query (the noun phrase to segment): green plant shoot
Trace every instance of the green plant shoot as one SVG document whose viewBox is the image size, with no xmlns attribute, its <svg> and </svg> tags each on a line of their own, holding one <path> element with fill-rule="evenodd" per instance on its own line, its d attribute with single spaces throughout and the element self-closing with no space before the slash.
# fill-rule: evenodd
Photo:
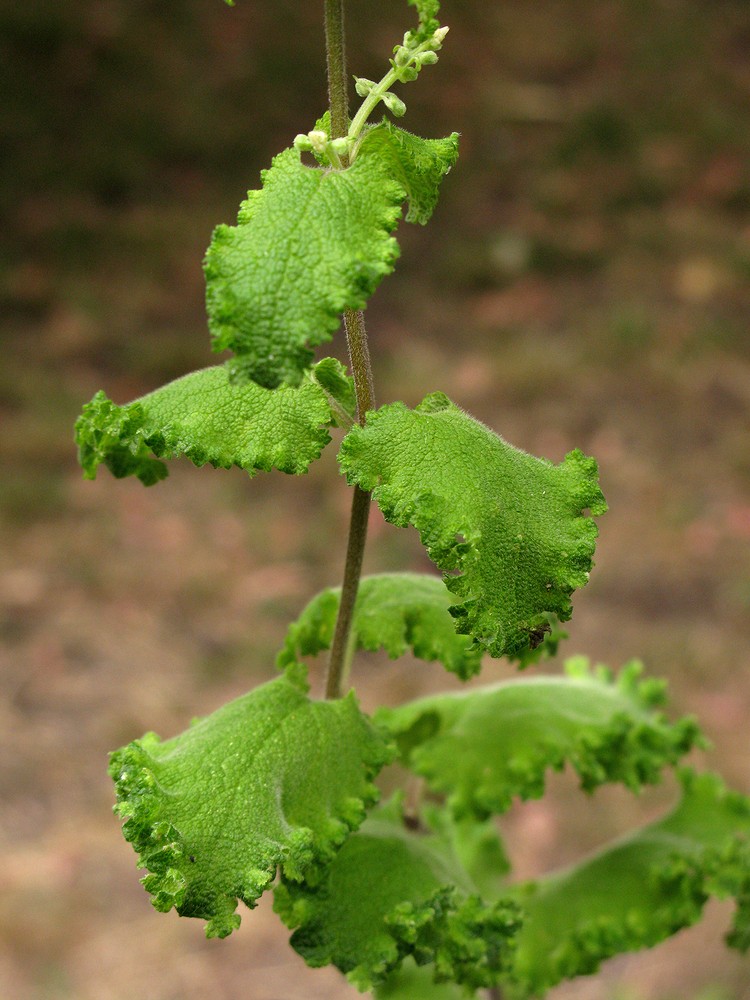
<svg viewBox="0 0 750 1000">
<path fill-rule="evenodd" d="M 214 350 L 231 352 L 230 361 L 191 373 L 132 402 L 116 405 L 101 391 L 84 408 L 75 428 L 80 462 L 88 479 L 104 464 L 116 478 L 135 475 L 148 487 L 167 476 L 167 462 L 183 455 L 199 466 L 304 474 L 337 434 L 338 460 L 354 496 L 343 582 L 314 596 L 289 629 L 278 656 L 279 675 L 164 742 L 152 732 L 110 755 L 123 833 L 135 850 L 155 909 L 202 919 L 209 937 L 225 937 L 240 926 L 239 902 L 250 908 L 268 890 L 297 950 L 312 967 L 333 964 L 357 986 L 382 998 L 455 998 L 490 989 L 509 998 L 539 997 L 562 979 L 588 974 L 616 953 L 652 946 L 697 920 L 708 897 L 733 898 L 738 905 L 727 943 L 743 951 L 750 945 L 750 802 L 710 775 L 687 771 L 679 762 L 704 741 L 693 719 L 671 721 L 663 714 L 664 688 L 631 662 L 619 674 L 571 657 L 563 674 L 538 675 L 363 712 L 347 682 L 358 651 L 384 649 L 394 660 L 409 652 L 466 680 L 479 674 L 484 656 L 509 657 L 523 666 L 556 651 L 575 591 L 586 584 L 593 565 L 598 517 L 606 511 L 594 460 L 573 447 L 559 466 L 518 450 L 438 391 L 412 410 L 399 401 L 376 407 L 363 309 L 400 255 L 395 233 L 401 221 L 426 224 L 458 155 L 458 136 L 421 138 L 393 123 L 407 112 L 401 89 L 438 60 L 449 29 L 438 22 L 439 0 L 409 0 L 418 20 L 395 47 L 379 81 L 354 77 L 360 105 L 349 115 L 342 0 L 325 0 L 330 109 L 277 155 L 240 207 L 236 225 L 218 225 L 204 258 L 208 320 Z M 678 767 L 683 798 L 668 815 L 567 869 L 531 883 L 517 882 L 493 820 L 516 800 L 542 796 L 549 773 L 567 766 L 578 775 L 583 792 L 614 781 L 634 791 Z M 396 526 L 414 526 L 437 572 L 360 577 L 370 501 Z M 329 654 L 325 699 L 311 697 L 303 658 Z M 411 785 L 382 804 L 376 778 L 395 759 Z M 344 317 L 349 362 L 314 354 L 339 328 Z"/>
</svg>

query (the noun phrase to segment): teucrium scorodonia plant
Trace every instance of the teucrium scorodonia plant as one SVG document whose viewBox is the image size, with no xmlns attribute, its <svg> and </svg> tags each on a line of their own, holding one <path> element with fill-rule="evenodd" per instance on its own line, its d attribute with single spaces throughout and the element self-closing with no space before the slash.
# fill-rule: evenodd
<svg viewBox="0 0 750 1000">
<path fill-rule="evenodd" d="M 438 25 L 438 0 L 410 0 L 419 21 L 397 46 L 382 81 L 355 80 L 362 106 L 348 118 L 343 51 L 343 0 L 325 0 L 330 110 L 278 156 L 240 208 L 237 225 L 217 227 L 205 260 L 209 324 L 215 349 L 232 351 L 231 361 L 187 375 L 124 406 L 97 392 L 76 424 L 80 459 L 88 478 L 104 463 L 116 477 L 136 475 L 148 486 L 167 476 L 165 461 L 184 454 L 197 465 L 303 474 L 340 428 L 339 462 L 355 493 L 343 585 L 315 596 L 290 629 L 277 661 L 282 674 L 163 743 L 153 732 L 114 753 L 110 761 L 124 833 L 137 852 L 154 907 L 206 920 L 208 936 L 224 937 L 239 926 L 238 900 L 249 906 L 274 885 L 276 911 L 292 930 L 291 944 L 313 966 L 333 963 L 361 988 L 389 998 L 452 997 L 496 986 L 508 997 L 538 996 L 562 979 L 591 972 L 616 952 L 651 946 L 697 919 L 708 896 L 733 896 L 739 905 L 728 943 L 745 949 L 750 939 L 750 803 L 713 777 L 681 769 L 682 800 L 669 815 L 567 870 L 528 884 L 514 883 L 493 820 L 516 799 L 542 795 L 548 771 L 570 766 L 587 792 L 608 781 L 636 790 L 679 762 L 702 738 L 691 719 L 669 723 L 662 714 L 663 688 L 630 663 L 618 674 L 572 658 L 563 675 L 532 677 L 381 709 L 369 719 L 345 687 L 351 660 L 361 648 L 437 661 L 464 680 L 478 674 L 484 654 L 528 663 L 557 648 L 559 623 L 571 616 L 571 594 L 588 580 L 597 533 L 593 518 L 606 510 L 594 461 L 575 449 L 557 466 L 515 448 L 438 392 L 412 410 L 399 401 L 376 408 L 362 308 L 399 257 L 394 231 L 400 221 L 427 223 L 442 181 L 457 159 L 458 135 L 424 140 L 372 115 L 379 107 L 399 119 L 406 107 L 390 87 L 412 80 L 437 59 L 448 29 Z M 395 526 L 413 525 L 442 576 L 396 573 L 359 579 L 370 498 Z M 394 758 L 417 777 L 422 796 L 397 794 L 381 805 L 374 778 Z M 311 699 L 301 658 L 331 650 L 325 700 Z M 330 339 L 344 315 L 352 373 L 336 358 L 313 362 L 313 349 Z"/>
</svg>

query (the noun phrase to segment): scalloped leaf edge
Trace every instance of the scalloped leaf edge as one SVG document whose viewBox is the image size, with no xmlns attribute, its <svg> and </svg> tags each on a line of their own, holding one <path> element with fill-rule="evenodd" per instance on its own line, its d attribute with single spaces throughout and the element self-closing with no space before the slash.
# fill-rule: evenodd
<svg viewBox="0 0 750 1000">
<path fill-rule="evenodd" d="M 446 607 L 446 624 L 452 629 L 446 640 L 455 640 L 455 648 L 443 648 L 427 632 L 428 621 L 423 621 L 422 615 L 434 615 L 437 607 L 425 598 L 422 611 L 415 600 L 408 605 L 399 603 L 399 611 L 395 617 L 401 617 L 401 632 L 396 636 L 391 634 L 385 638 L 377 634 L 373 621 L 366 621 L 359 627 L 360 620 L 368 614 L 368 604 L 371 597 L 378 605 L 379 588 L 387 589 L 390 580 L 396 586 L 413 582 L 415 587 L 433 584 L 443 587 L 442 578 L 428 574 L 404 573 L 384 573 L 361 577 L 352 625 L 357 648 L 370 652 L 384 649 L 390 659 L 396 659 L 411 651 L 414 656 L 427 662 L 440 662 L 448 671 L 466 681 L 480 672 L 483 649 L 468 638 L 458 634 Z M 277 667 L 282 668 L 303 656 L 315 656 L 331 647 L 340 599 L 341 587 L 322 590 L 311 599 L 288 629 L 284 645 L 277 656 Z"/>
<path fill-rule="evenodd" d="M 522 922 L 522 906 L 507 896 L 486 903 L 476 891 L 469 891 L 470 879 L 463 873 L 467 884 L 461 887 L 451 884 L 440 885 L 420 901 L 405 899 L 378 917 L 372 932 L 383 935 L 388 942 L 377 955 L 366 962 L 344 961 L 336 954 L 335 939 L 329 940 L 327 948 L 321 945 L 320 930 L 310 918 L 314 915 L 316 894 L 328 895 L 325 880 L 317 887 L 296 889 L 283 881 L 276 887 L 274 908 L 286 925 L 295 929 L 290 943 L 310 966 L 319 967 L 334 964 L 361 992 L 373 988 L 400 967 L 405 958 L 413 957 L 418 965 L 433 964 L 435 982 L 456 982 L 471 990 L 495 985 L 503 973 L 511 968 L 514 955 L 514 942 Z M 409 855 L 420 847 L 421 836 L 404 828 L 399 794 L 377 812 L 391 815 L 387 825 L 377 816 L 371 817 L 363 830 L 353 836 L 347 847 L 354 847 L 365 838 L 378 842 L 379 836 L 404 838 L 409 845 Z M 430 858 L 437 847 L 425 841 L 421 848 Z"/>
<path fill-rule="evenodd" d="M 450 804 L 457 816 L 474 815 L 480 818 L 505 813 L 516 797 L 526 800 L 543 796 L 548 771 L 561 771 L 568 763 L 578 775 L 582 789 L 588 794 L 605 783 L 619 782 L 635 793 L 646 784 L 658 783 L 664 768 L 675 764 L 695 747 L 704 748 L 708 745 L 694 717 L 688 716 L 671 723 L 656 709 L 665 703 L 665 682 L 652 678 L 642 679 L 643 663 L 633 660 L 624 665 L 618 674 L 603 665 L 592 666 L 586 656 L 568 658 L 564 665 L 565 677 L 548 676 L 504 681 L 490 687 L 426 697 L 396 708 L 381 708 L 375 712 L 376 721 L 387 729 L 399 745 L 402 763 L 424 778 L 436 791 L 448 794 Z M 551 743 L 539 746 L 521 759 L 510 759 L 503 789 L 489 788 L 478 779 L 469 798 L 450 786 L 430 762 L 429 741 L 441 735 L 440 709 L 433 707 L 440 700 L 460 706 L 462 702 L 501 690 L 522 686 L 534 687 L 545 682 L 599 684 L 625 695 L 644 716 L 640 720 L 624 712 L 616 712 L 605 729 L 598 732 L 582 727 L 572 747 L 564 751 Z M 405 719 L 399 727 L 399 714 Z"/>
<path fill-rule="evenodd" d="M 433 392 L 413 409 L 398 401 L 369 412 L 365 426 L 355 425 L 343 440 L 339 450 L 339 462 L 348 482 L 372 493 L 386 520 L 398 527 L 414 525 L 433 563 L 443 571 L 445 584 L 458 600 L 450 609 L 457 622 L 457 633 L 471 635 L 494 657 L 522 658 L 527 647 L 533 649 L 543 641 L 550 628 L 550 612 L 562 622 L 572 617 L 572 593 L 587 583 L 592 566 L 598 528 L 592 519 L 606 513 L 607 504 L 598 483 L 597 461 L 575 448 L 557 465 L 523 452 L 457 406 L 443 392 Z M 415 417 L 434 414 L 438 416 L 443 412 L 460 414 L 490 441 L 539 464 L 540 468 L 553 472 L 565 485 L 571 514 L 563 566 L 547 584 L 544 606 L 508 628 L 501 623 L 486 594 L 473 592 L 468 570 L 480 561 L 480 533 L 452 508 L 444 497 L 427 488 L 405 497 L 403 488 L 385 480 L 380 472 L 356 466 L 359 456 L 366 453 L 373 434 L 378 434 L 380 422 L 391 420 L 391 415 Z"/>
<path fill-rule="evenodd" d="M 147 487 L 168 477 L 168 468 L 161 459 L 172 459 L 184 454 L 197 468 L 209 463 L 215 468 L 231 469 L 235 465 L 253 476 L 259 471 L 269 471 L 274 468 L 289 474 L 303 474 L 331 440 L 327 428 L 338 421 L 341 408 L 347 404 L 350 379 L 337 359 L 325 358 L 313 368 L 299 387 L 282 386 L 271 391 L 252 383 L 233 387 L 227 366 L 216 366 L 189 373 L 127 404 L 117 405 L 100 389 L 84 407 L 74 427 L 79 459 L 85 478 L 95 479 L 99 465 L 105 465 L 117 479 L 135 475 Z M 226 371 L 227 381 L 224 391 L 239 393 L 249 413 L 261 411 L 266 394 L 285 394 L 293 399 L 303 394 L 313 399 L 317 391 L 318 420 L 309 419 L 306 428 L 309 438 L 306 451 L 282 455 L 252 446 L 251 441 L 243 442 L 246 454 L 220 454 L 216 447 L 200 441 L 200 434 L 191 439 L 195 431 L 185 432 L 180 417 L 154 420 L 148 413 L 149 399 L 162 391 L 193 380 L 200 396 L 206 391 L 197 382 L 203 374 L 212 376 Z M 316 376 L 320 367 L 320 382 Z M 298 415 L 296 425 L 302 424 Z"/>
<path fill-rule="evenodd" d="M 737 907 L 726 940 L 729 946 L 745 953 L 750 946 L 750 798 L 728 788 L 719 776 L 710 772 L 699 773 L 687 767 L 677 770 L 684 797 L 664 818 L 623 837 L 584 860 L 592 863 L 654 829 L 676 816 L 691 795 L 704 795 L 713 800 L 715 809 L 725 809 L 744 822 L 746 831 L 725 837 L 722 845 L 697 848 L 689 844 L 680 849 L 676 836 L 668 860 L 653 865 L 648 877 L 669 899 L 669 905 L 651 914 L 646 922 L 632 912 L 623 924 L 609 917 L 593 918 L 578 926 L 554 953 L 544 952 L 551 965 L 543 977 L 538 970 L 515 971 L 507 978 L 509 996 L 523 1000 L 543 995 L 546 991 L 564 980 L 595 973 L 604 961 L 619 954 L 655 946 L 684 928 L 697 923 L 709 898 L 734 899 Z M 518 886 L 516 897 L 523 903 L 524 894 L 535 890 L 536 882 Z M 551 882 L 564 876 L 570 869 L 549 875 Z"/>
<path fill-rule="evenodd" d="M 182 916 L 198 916 L 207 919 L 206 936 L 224 938 L 240 926 L 241 916 L 235 912 L 240 900 L 252 909 L 261 895 L 271 886 L 278 872 L 290 880 L 300 882 L 312 877 L 331 861 L 342 844 L 363 822 L 367 810 L 379 800 L 380 792 L 372 779 L 392 758 L 390 745 L 383 741 L 378 748 L 373 741 L 363 759 L 363 784 L 357 797 L 344 797 L 337 803 L 337 815 L 331 815 L 326 822 L 322 841 L 311 828 L 299 827 L 291 831 L 285 843 L 265 848 L 257 864 L 242 870 L 242 884 L 230 893 L 214 892 L 211 897 L 211 912 L 183 912 L 189 887 L 181 869 L 194 860 L 187 850 L 182 834 L 170 821 L 157 818 L 163 804 L 164 793 L 154 772 L 151 752 L 163 742 L 156 733 L 149 733 L 110 754 L 109 773 L 115 783 L 117 799 L 113 812 L 125 820 L 121 833 L 139 855 L 137 867 L 148 871 L 141 881 L 152 898 L 152 905 L 161 913 L 174 908 Z M 298 694 L 307 697 L 309 688 L 305 666 L 299 663 L 288 666 L 283 675 L 264 685 L 288 684 Z M 358 710 L 354 691 L 334 704 Z M 192 726 L 204 721 L 196 718 Z"/>
</svg>

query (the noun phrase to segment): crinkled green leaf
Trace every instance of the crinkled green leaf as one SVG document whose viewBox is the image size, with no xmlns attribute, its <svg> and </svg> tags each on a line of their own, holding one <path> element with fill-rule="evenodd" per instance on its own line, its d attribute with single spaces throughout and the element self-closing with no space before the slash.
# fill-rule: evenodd
<svg viewBox="0 0 750 1000">
<path fill-rule="evenodd" d="M 434 393 L 413 411 L 399 401 L 369 414 L 366 426 L 354 426 L 342 443 L 339 458 L 348 480 L 371 492 L 387 519 L 398 526 L 415 525 L 433 561 L 446 572 L 445 583 L 457 599 L 451 612 L 459 620 L 458 631 L 472 636 L 494 656 L 515 655 L 538 644 L 549 627 L 548 614 L 553 613 L 565 621 L 571 616 L 571 592 L 587 583 L 598 529 L 585 511 L 597 516 L 607 509 L 596 479 L 596 462 L 575 450 L 557 466 L 516 449 L 452 403 L 441 393 Z"/>
<path fill-rule="evenodd" d="M 481 821 L 474 815 L 456 819 L 445 807 L 423 807 L 431 827 L 444 833 L 450 840 L 457 857 L 480 893 L 486 898 L 495 898 L 502 892 L 511 866 L 493 819 Z"/>
<path fill-rule="evenodd" d="M 536 996 L 562 980 L 595 972 L 602 960 L 619 953 L 650 947 L 698 920 L 708 897 L 735 898 L 738 908 L 728 943 L 745 950 L 750 942 L 750 799 L 727 790 L 717 776 L 686 771 L 682 774 L 683 799 L 671 814 L 602 850 L 584 862 L 518 889 L 518 896 L 527 914 L 511 979 L 518 986 L 508 990 L 509 997 Z"/>
<path fill-rule="evenodd" d="M 438 199 L 440 182 L 456 162 L 458 155 L 458 133 L 452 133 L 449 137 L 433 140 L 421 138 L 391 124 L 387 119 L 381 124 L 369 130 L 363 138 L 360 151 L 376 151 L 389 165 L 392 174 L 407 193 L 409 206 L 405 221 L 426 224 L 432 214 Z"/>
<path fill-rule="evenodd" d="M 654 680 L 640 681 L 641 665 L 632 661 L 615 679 L 605 667 L 592 671 L 584 657 L 566 662 L 567 676 L 523 678 L 465 692 L 434 695 L 398 707 L 379 709 L 376 718 L 396 737 L 404 763 L 426 779 L 431 789 L 447 795 L 455 814 L 484 816 L 505 811 L 516 796 L 526 799 L 542 796 L 547 770 L 561 770 L 566 762 L 577 772 L 587 792 L 606 782 L 621 782 L 633 790 L 658 780 L 663 767 L 675 763 L 702 740 L 696 724 L 690 717 L 669 725 L 657 708 L 663 702 L 664 686 Z"/>
<path fill-rule="evenodd" d="M 449 839 L 437 834 L 416 833 L 408 829 L 392 808 L 378 811 L 344 844 L 318 885 L 296 885 L 285 881 L 275 890 L 275 907 L 289 927 L 297 928 L 291 938 L 292 945 L 312 967 L 333 964 L 364 990 L 385 979 L 409 954 L 420 964 L 433 963 L 437 981 L 451 980 L 475 988 L 492 985 L 510 962 L 513 940 L 518 930 L 518 908 L 504 900 L 485 905 L 453 852 Z"/>
<path fill-rule="evenodd" d="M 143 881 L 157 909 L 208 920 L 207 935 L 224 937 L 241 923 L 235 911 L 238 898 L 251 907 L 280 870 L 290 880 L 303 879 L 318 865 L 328 863 L 350 832 L 361 824 L 366 807 L 378 798 L 371 779 L 390 757 L 390 750 L 380 733 L 360 711 L 352 694 L 339 701 L 316 702 L 309 699 L 300 666 L 228 704 L 178 736 L 162 743 L 153 732 L 112 754 L 110 771 L 117 788 L 117 813 L 128 818 L 122 830 L 139 855 L 139 865 L 150 872 Z"/>
<path fill-rule="evenodd" d="M 465 679 L 477 673 L 481 665 L 481 650 L 466 636 L 456 634 L 455 623 L 448 610 L 453 600 L 441 579 L 423 574 L 401 573 L 364 577 L 360 583 L 352 626 L 353 641 L 358 649 L 373 651 L 383 648 L 393 660 L 411 650 L 414 656 L 429 661 L 439 661 L 450 671 Z M 316 595 L 288 630 L 285 645 L 276 662 L 282 667 L 302 656 L 314 655 L 331 648 L 340 599 L 341 588 L 329 588 Z"/>
<path fill-rule="evenodd" d="M 237 369 L 262 385 L 273 387 L 284 381 L 295 384 L 312 358 L 310 348 L 331 338 L 345 309 L 362 309 L 384 275 L 392 271 L 399 251 L 395 240 L 390 236 L 400 217 L 404 191 L 390 176 L 385 161 L 374 152 L 364 151 L 346 171 L 304 166 L 296 149 L 288 149 L 276 157 L 271 168 L 262 174 L 263 189 L 250 192 L 241 207 L 237 227 L 222 225 L 215 230 L 205 261 L 209 323 L 216 350 L 231 349 L 237 356 Z"/>
<path fill-rule="evenodd" d="M 225 365 L 212 367 L 186 375 L 129 404 L 117 406 L 100 390 L 85 407 L 76 424 L 76 440 L 85 477 L 94 479 L 99 465 L 104 463 L 117 478 L 135 474 L 147 486 L 167 477 L 167 468 L 159 459 L 186 455 L 197 467 L 207 463 L 226 469 L 236 465 L 252 474 L 276 468 L 287 473 L 304 473 L 330 440 L 326 427 L 335 421 L 331 406 L 334 392 L 343 393 L 348 380 L 340 363 L 331 358 L 320 362 L 328 389 L 309 376 L 296 388 L 284 386 L 272 391 L 252 383 L 234 384 Z"/>
<path fill-rule="evenodd" d="M 440 835 L 451 845 L 451 849 L 474 886 L 486 898 L 496 898 L 504 891 L 511 865 L 494 818 L 478 819 L 475 815 L 456 817 L 444 803 L 420 802 L 418 819 L 428 830 Z"/>
</svg>

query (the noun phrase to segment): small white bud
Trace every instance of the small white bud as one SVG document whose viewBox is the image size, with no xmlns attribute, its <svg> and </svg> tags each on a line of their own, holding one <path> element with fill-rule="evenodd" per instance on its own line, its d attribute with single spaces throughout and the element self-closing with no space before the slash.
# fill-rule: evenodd
<svg viewBox="0 0 750 1000">
<path fill-rule="evenodd" d="M 307 137 L 310 143 L 310 147 L 312 151 L 323 156 L 325 154 L 328 138 L 327 134 L 321 130 L 314 130 L 308 133 Z"/>
<path fill-rule="evenodd" d="M 440 50 L 443 42 L 449 30 L 448 26 L 443 26 L 435 31 L 432 36 L 425 42 L 423 44 L 426 49 L 436 51 Z"/>
</svg>

